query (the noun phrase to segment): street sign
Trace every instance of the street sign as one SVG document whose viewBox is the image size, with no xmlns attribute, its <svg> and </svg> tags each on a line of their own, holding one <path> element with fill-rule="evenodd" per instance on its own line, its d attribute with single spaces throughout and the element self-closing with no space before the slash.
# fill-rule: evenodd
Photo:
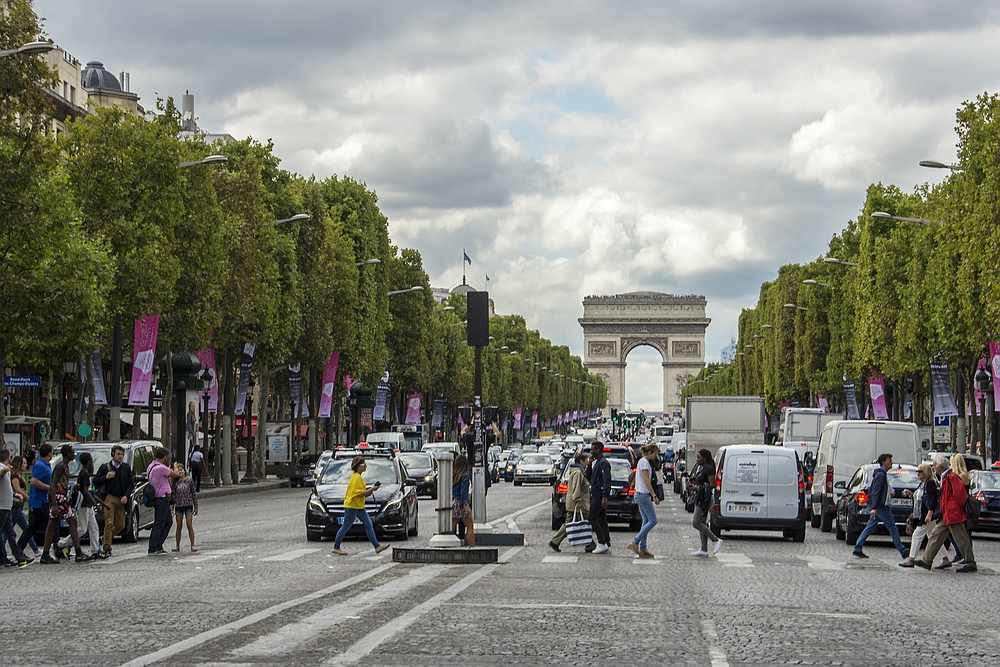
<svg viewBox="0 0 1000 667">
<path fill-rule="evenodd" d="M 44 423 L 40 423 L 42 424 L 39 424 L 39 433 L 42 438 L 46 437 L 47 430 L 46 426 Z"/>
<path fill-rule="evenodd" d="M 4 386 L 9 387 L 41 387 L 41 376 L 4 376 Z"/>
<path fill-rule="evenodd" d="M 934 416 L 934 427 L 950 427 L 950 416 Z"/>
<path fill-rule="evenodd" d="M 80 437 L 87 438 L 93 433 L 93 429 L 90 425 L 86 423 L 82 423 L 77 427 L 77 432 Z"/>
</svg>

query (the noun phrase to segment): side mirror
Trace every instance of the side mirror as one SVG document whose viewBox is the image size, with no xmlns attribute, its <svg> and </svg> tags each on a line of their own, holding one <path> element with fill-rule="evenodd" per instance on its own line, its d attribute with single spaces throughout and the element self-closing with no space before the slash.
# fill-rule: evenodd
<svg viewBox="0 0 1000 667">
<path fill-rule="evenodd" d="M 839 481 L 834 484 L 834 488 L 837 489 L 845 489 L 846 487 L 846 482 L 842 481 Z"/>
</svg>

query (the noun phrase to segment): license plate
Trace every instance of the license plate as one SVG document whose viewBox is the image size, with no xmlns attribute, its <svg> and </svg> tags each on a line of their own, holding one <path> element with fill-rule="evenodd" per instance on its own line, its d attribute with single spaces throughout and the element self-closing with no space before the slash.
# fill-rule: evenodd
<svg viewBox="0 0 1000 667">
<path fill-rule="evenodd" d="M 734 513 L 758 513 L 759 509 L 758 506 L 750 504 L 729 504 L 727 507 L 727 511 Z"/>
<path fill-rule="evenodd" d="M 358 525 L 362 524 L 360 518 L 356 517 L 354 521 L 353 525 Z M 342 517 L 338 517 L 338 525 L 343 525 L 344 519 L 343 515 Z"/>
<path fill-rule="evenodd" d="M 904 498 L 892 498 L 889 503 L 893 506 L 897 506 L 912 507 L 913 502 L 912 499 Z"/>
</svg>

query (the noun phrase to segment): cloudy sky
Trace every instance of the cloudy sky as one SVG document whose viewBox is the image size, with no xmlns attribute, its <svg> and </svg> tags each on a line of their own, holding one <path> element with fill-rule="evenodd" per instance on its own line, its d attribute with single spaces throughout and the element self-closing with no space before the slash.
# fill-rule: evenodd
<svg viewBox="0 0 1000 667">
<path fill-rule="evenodd" d="M 707 296 L 710 318 L 706 356 L 713 361 L 735 333 L 739 309 L 755 305 L 759 287 L 785 263 L 810 261 L 823 253 L 829 238 L 858 213 L 869 182 L 895 183 L 906 190 L 942 175 L 916 166 L 920 159 L 950 160 L 955 156 L 954 113 L 963 100 L 1000 89 L 1000 4 L 985 0 L 888 2 L 848 0 L 829 2 L 716 0 L 604 2 L 337 2 L 330 0 L 161 2 L 35 0 L 49 37 L 82 62 L 99 59 L 112 72 L 129 71 L 132 89 L 148 109 L 161 97 L 195 93 L 198 124 L 206 131 L 273 140 L 284 167 L 306 175 L 351 175 L 377 191 L 395 243 L 420 249 L 433 285 L 451 287 L 461 281 L 463 247 L 473 259 L 468 281 L 482 290 L 486 272 L 498 312 L 523 314 L 544 336 L 582 355 L 581 300 L 585 295 L 647 290 Z M 628 357 L 627 396 L 633 407 L 656 408 L 662 399 L 660 358 L 644 347 Z"/>
</svg>

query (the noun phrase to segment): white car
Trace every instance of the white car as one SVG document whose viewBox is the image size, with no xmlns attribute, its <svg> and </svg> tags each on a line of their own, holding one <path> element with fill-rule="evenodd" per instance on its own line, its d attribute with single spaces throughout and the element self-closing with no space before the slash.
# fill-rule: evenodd
<svg viewBox="0 0 1000 667">
<path fill-rule="evenodd" d="M 517 461 L 514 473 L 514 486 L 520 486 L 524 483 L 539 483 L 554 484 L 556 477 L 554 462 L 549 454 L 540 452 L 526 454 Z"/>
</svg>

